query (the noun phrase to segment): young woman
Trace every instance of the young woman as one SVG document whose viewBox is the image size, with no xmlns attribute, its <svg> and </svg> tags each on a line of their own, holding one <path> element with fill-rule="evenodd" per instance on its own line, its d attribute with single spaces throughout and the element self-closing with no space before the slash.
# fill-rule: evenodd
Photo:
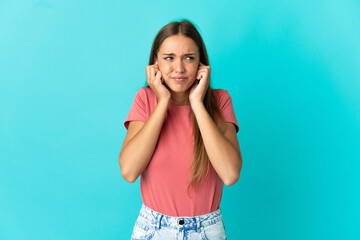
<svg viewBox="0 0 360 240">
<path fill-rule="evenodd" d="M 163 27 L 154 39 L 146 72 L 148 86 L 140 89 L 137 93 L 132 106 L 124 124 L 128 130 L 119 156 L 119 162 L 123 178 L 129 182 L 134 182 L 141 175 L 141 191 L 143 204 L 133 230 L 132 239 L 227 239 L 220 208 L 223 184 L 230 186 L 238 181 L 242 164 L 242 158 L 236 134 L 239 130 L 230 95 L 226 90 L 210 88 L 210 68 L 206 49 L 200 34 L 191 22 L 184 20 L 179 22 L 172 22 Z"/>
</svg>

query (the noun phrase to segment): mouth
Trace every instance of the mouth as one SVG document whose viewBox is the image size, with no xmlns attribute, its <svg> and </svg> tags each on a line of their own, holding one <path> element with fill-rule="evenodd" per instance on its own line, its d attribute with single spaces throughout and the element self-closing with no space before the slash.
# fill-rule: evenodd
<svg viewBox="0 0 360 240">
<path fill-rule="evenodd" d="M 186 80 L 188 78 L 186 77 L 172 77 L 170 78 L 177 82 L 182 82 Z"/>
</svg>

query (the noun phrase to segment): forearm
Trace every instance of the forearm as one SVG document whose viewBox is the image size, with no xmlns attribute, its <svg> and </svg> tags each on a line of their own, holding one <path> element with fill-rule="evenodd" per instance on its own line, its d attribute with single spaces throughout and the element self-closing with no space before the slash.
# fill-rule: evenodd
<svg viewBox="0 0 360 240">
<path fill-rule="evenodd" d="M 222 133 L 208 113 L 203 103 L 192 103 L 191 105 L 203 139 L 204 145 L 210 161 L 216 172 L 226 185 L 232 185 L 238 180 L 240 173 L 242 162 L 241 155 L 235 147 Z"/>
<path fill-rule="evenodd" d="M 129 182 L 134 182 L 138 177 L 144 170 L 148 164 L 152 156 L 156 146 L 161 130 L 166 114 L 168 103 L 164 102 L 159 102 L 144 125 L 139 131 L 123 148 L 120 153 L 119 160 L 122 172 Z"/>
</svg>

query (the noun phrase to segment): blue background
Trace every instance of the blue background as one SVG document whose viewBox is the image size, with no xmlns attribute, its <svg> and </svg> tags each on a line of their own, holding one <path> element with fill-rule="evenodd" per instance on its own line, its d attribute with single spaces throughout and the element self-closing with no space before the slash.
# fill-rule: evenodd
<svg viewBox="0 0 360 240">
<path fill-rule="evenodd" d="M 225 186 L 221 206 L 229 239 L 360 239 L 360 56 L 360 2 L 355 0 L 299 1 L 187 1 L 79 1 L 13 0 L 0 3 L 0 239 L 128 239 L 141 206 L 139 179 L 132 185 L 121 178 L 118 157 L 126 131 L 123 124 L 136 92 L 146 81 L 145 71 L 152 42 L 158 30 L 170 21 L 186 18 L 195 23 L 203 37 L 209 54 L 213 87 L 227 89 L 232 97 L 240 129 L 238 136 L 243 157 L 243 166 L 239 182 L 231 187 Z"/>
</svg>

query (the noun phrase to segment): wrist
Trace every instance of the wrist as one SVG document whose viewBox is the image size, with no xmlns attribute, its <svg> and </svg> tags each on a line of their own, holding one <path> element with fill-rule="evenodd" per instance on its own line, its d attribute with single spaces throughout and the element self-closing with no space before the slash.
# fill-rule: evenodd
<svg viewBox="0 0 360 240">
<path fill-rule="evenodd" d="M 172 98 L 160 98 L 157 103 L 157 105 L 159 105 L 168 106 L 170 103 L 170 99 Z"/>
<path fill-rule="evenodd" d="M 203 101 L 197 100 L 194 100 L 190 101 L 191 108 L 194 110 L 198 109 L 200 107 L 204 107 L 204 105 Z"/>
</svg>

